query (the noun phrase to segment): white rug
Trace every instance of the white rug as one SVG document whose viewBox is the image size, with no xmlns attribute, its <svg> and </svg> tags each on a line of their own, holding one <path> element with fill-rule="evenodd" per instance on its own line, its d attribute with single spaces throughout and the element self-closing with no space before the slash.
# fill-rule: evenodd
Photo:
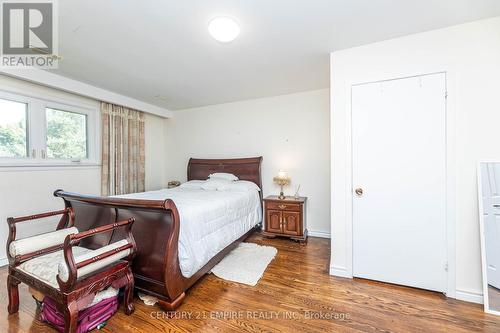
<svg viewBox="0 0 500 333">
<path fill-rule="evenodd" d="M 273 260 L 277 253 L 277 249 L 270 246 L 263 246 L 252 243 L 240 243 L 237 248 L 236 248 L 227 255 L 210 271 L 220 278 L 226 280 L 245 284 L 255 286 L 263 274 L 270 262 Z"/>
</svg>

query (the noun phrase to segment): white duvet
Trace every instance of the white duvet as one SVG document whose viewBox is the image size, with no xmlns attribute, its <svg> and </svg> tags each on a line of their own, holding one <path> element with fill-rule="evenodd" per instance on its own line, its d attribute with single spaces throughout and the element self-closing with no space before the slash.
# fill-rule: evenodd
<svg viewBox="0 0 500 333">
<path fill-rule="evenodd" d="M 220 251 L 247 232 L 254 226 L 262 221 L 262 213 L 259 191 L 224 191 L 182 188 L 178 187 L 173 189 L 166 189 L 118 196 L 124 198 L 162 200 L 169 198 L 173 200 L 177 207 L 180 215 L 179 256 L 180 268 L 184 277 L 190 277 L 195 273 Z"/>
</svg>

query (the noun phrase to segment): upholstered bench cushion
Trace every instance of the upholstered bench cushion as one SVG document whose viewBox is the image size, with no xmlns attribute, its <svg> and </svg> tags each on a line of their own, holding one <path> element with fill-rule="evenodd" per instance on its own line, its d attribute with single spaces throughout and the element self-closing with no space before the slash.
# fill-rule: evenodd
<svg viewBox="0 0 500 333">
<path fill-rule="evenodd" d="M 62 250 L 33 258 L 20 264 L 17 268 L 57 289 L 59 288 L 56 277 L 58 274 L 63 281 L 67 281 L 69 275 L 69 271 L 64 259 L 64 255 Z M 75 264 L 122 246 L 128 244 L 128 241 L 124 239 L 95 250 L 90 250 L 82 247 L 74 246 L 72 247 Z M 108 257 L 92 263 L 77 270 L 77 277 L 81 278 L 109 265 L 129 255 L 131 249 L 127 249 L 116 253 Z"/>
<path fill-rule="evenodd" d="M 9 246 L 9 254 L 13 257 L 30 253 L 46 248 L 57 245 L 63 244 L 66 237 L 70 234 L 75 234 L 79 232 L 76 227 L 70 227 L 72 228 L 67 228 L 30 237 L 19 239 L 12 242 Z"/>
<path fill-rule="evenodd" d="M 62 250 L 43 255 L 24 262 L 20 264 L 17 268 L 22 271 L 44 282 L 57 289 L 59 289 L 59 286 L 57 282 L 56 277 L 58 273 L 58 267 L 59 263 L 64 262 L 64 258 L 63 251 Z M 73 246 L 73 254 L 75 257 L 86 253 L 91 252 L 91 250 L 81 247 Z"/>
<path fill-rule="evenodd" d="M 59 263 L 63 260 L 63 251 L 58 251 L 53 253 L 52 253 L 35 258 L 21 264 L 18 268 L 24 272 L 39 279 L 55 288 L 59 288 L 56 278 Z M 94 305 L 105 299 L 118 295 L 119 290 L 109 287 L 108 288 L 97 293 L 92 302 L 85 307 L 86 308 Z M 73 252 L 76 257 L 77 254 L 81 255 L 92 251 L 82 247 L 73 247 Z"/>
</svg>

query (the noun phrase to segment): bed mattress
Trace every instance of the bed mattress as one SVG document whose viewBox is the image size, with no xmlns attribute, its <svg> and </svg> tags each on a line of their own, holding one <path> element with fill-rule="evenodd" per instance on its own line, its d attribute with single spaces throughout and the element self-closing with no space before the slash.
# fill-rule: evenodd
<svg viewBox="0 0 500 333">
<path fill-rule="evenodd" d="M 173 189 L 165 189 L 118 196 L 122 198 L 159 200 L 172 199 L 176 205 L 180 214 L 179 259 L 181 271 L 184 277 L 189 278 L 194 274 L 219 252 L 246 233 L 253 227 L 262 221 L 262 210 L 258 191 L 223 191 L 183 188 L 178 187 Z"/>
</svg>

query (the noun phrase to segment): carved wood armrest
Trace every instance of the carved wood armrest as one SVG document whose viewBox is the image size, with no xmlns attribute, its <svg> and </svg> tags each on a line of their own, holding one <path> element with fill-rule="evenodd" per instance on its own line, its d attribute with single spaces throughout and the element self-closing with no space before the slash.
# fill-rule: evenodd
<svg viewBox="0 0 500 333">
<path fill-rule="evenodd" d="M 6 248 L 6 252 L 10 263 L 14 265 L 18 264 L 21 262 L 43 254 L 49 253 L 62 248 L 62 244 L 51 246 L 29 253 L 14 257 L 10 256 L 10 248 L 12 242 L 16 241 L 16 224 L 28 221 L 38 220 L 53 216 L 63 215 L 60 220 L 59 225 L 67 226 L 69 228 L 74 226 L 74 213 L 71 207 L 66 208 L 66 209 L 31 215 L 19 217 L 9 217 L 7 220 L 9 230 Z"/>
<path fill-rule="evenodd" d="M 130 219 L 106 225 L 86 231 L 75 234 L 71 234 L 66 237 L 63 248 L 64 256 L 64 260 L 68 269 L 68 277 L 67 281 L 62 280 L 58 274 L 57 280 L 61 290 L 65 291 L 70 290 L 76 283 L 78 276 L 78 269 L 79 269 L 107 258 L 112 256 L 125 250 L 130 249 L 129 253 L 125 259 L 131 261 L 136 253 L 136 244 L 131 231 L 132 226 L 135 220 L 134 218 L 130 218 Z M 126 237 L 127 243 L 121 246 L 99 254 L 83 261 L 76 263 L 75 260 L 72 247 L 78 244 L 81 239 L 93 236 L 119 228 L 120 227 L 126 227 Z"/>
</svg>

